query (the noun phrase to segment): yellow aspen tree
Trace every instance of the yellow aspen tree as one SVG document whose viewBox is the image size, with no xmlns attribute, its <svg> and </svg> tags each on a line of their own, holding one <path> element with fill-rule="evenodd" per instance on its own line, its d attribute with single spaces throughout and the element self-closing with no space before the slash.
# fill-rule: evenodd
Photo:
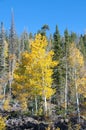
<svg viewBox="0 0 86 130">
<path fill-rule="evenodd" d="M 78 88 L 78 92 L 84 96 L 86 99 L 86 77 L 81 77 L 83 78 L 79 78 L 77 81 L 77 83 L 79 87 Z"/>
<path fill-rule="evenodd" d="M 52 60 L 53 56 L 53 51 L 49 51 L 49 52 L 46 51 L 47 45 L 47 40 L 45 36 L 41 36 L 39 33 L 32 42 L 31 40 L 30 47 L 30 52 L 24 52 L 22 55 L 22 57 L 17 69 L 15 70 L 14 77 L 13 92 L 20 101 L 23 97 L 27 99 L 29 97 L 34 97 L 36 101 L 36 110 L 37 108 L 37 96 L 39 95 L 43 97 L 44 101 L 44 111 L 46 114 L 47 110 L 47 99 L 53 95 L 55 91 L 51 88 L 52 82 L 53 81 L 52 78 L 53 71 L 52 69 L 56 64 L 57 66 L 57 62 Z"/>
<path fill-rule="evenodd" d="M 33 52 L 36 56 L 35 55 L 36 60 L 35 61 L 39 67 L 40 73 L 39 71 L 40 75 L 40 82 L 39 80 L 42 95 L 44 100 L 44 112 L 47 113 L 47 97 L 51 97 L 51 96 L 54 92 L 51 87 L 52 83 L 52 77 L 51 77 L 53 73 L 53 72 L 52 68 L 57 65 L 57 62 L 52 60 L 54 53 L 55 52 L 51 51 L 47 52 L 46 49 L 48 44 L 47 40 L 45 36 L 41 36 L 39 33 L 37 36 L 36 34 L 36 37 L 34 41 L 32 41 L 31 46 L 32 54 Z"/>
<path fill-rule="evenodd" d="M 78 86 L 77 81 L 79 77 L 80 71 L 80 70 L 84 65 L 84 60 L 83 56 L 79 50 L 80 49 L 77 49 L 76 45 L 73 43 L 72 43 L 69 50 L 69 62 L 72 68 L 73 68 L 74 76 L 75 85 L 76 93 L 76 99 L 77 107 L 78 119 L 79 123 L 80 121 L 80 115 L 79 102 L 78 90 Z"/>
</svg>

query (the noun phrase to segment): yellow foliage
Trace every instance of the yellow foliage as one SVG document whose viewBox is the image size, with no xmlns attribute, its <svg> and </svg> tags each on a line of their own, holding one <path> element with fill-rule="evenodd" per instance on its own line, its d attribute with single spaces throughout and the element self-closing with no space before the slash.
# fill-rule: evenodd
<svg viewBox="0 0 86 130">
<path fill-rule="evenodd" d="M 50 130 L 51 129 L 48 125 L 48 129 L 47 127 L 46 130 Z"/>
<path fill-rule="evenodd" d="M 81 128 L 80 124 L 76 124 L 75 127 L 76 130 L 80 130 Z"/>
<path fill-rule="evenodd" d="M 84 77 L 82 78 L 77 80 L 78 88 L 78 92 L 84 96 L 85 98 L 86 96 L 86 78 Z"/>
<path fill-rule="evenodd" d="M 6 129 L 6 125 L 5 121 L 6 119 L 1 116 L 0 117 L 0 130 L 5 130 Z"/>
<path fill-rule="evenodd" d="M 21 103 L 21 107 L 23 111 L 26 111 L 27 109 L 27 102 L 25 101 Z"/>
<path fill-rule="evenodd" d="M 10 100 L 8 99 L 7 98 L 4 102 L 3 107 L 4 110 L 8 111 L 12 108 L 11 107 L 9 104 Z"/>
<path fill-rule="evenodd" d="M 73 67 L 75 67 L 79 68 L 83 66 L 84 64 L 84 60 L 83 56 L 79 50 L 80 49 L 77 49 L 76 45 L 73 43 L 72 43 L 69 49 L 69 61 Z"/>
<path fill-rule="evenodd" d="M 23 95 L 21 95 L 19 100 L 20 102 L 21 107 L 23 111 L 26 111 L 28 106 L 27 105 L 27 98 Z"/>
<path fill-rule="evenodd" d="M 60 128 L 55 129 L 58 130 L 60 130 Z"/>
<path fill-rule="evenodd" d="M 53 95 L 55 91 L 55 90 L 52 89 L 51 86 L 53 80 L 52 79 L 52 75 L 53 73 L 52 68 L 58 64 L 58 63 L 59 62 L 51 60 L 53 59 L 54 52 L 52 51 L 47 52 L 46 49 L 48 44 L 47 40 L 45 36 L 41 36 L 39 33 L 32 42 L 31 40 L 30 46 L 31 50 L 30 52 L 25 51 L 27 52 L 22 53 L 21 61 L 20 62 L 17 66 L 17 68 L 14 73 L 13 94 L 14 92 L 15 94 L 20 100 L 24 98 L 24 97 L 27 98 L 32 96 L 39 95 L 43 96 L 43 91 L 45 92 L 44 94 L 46 97 L 47 98 L 51 97 L 51 95 Z"/>
<path fill-rule="evenodd" d="M 0 95 L 0 100 L 4 98 L 4 95 Z"/>
<path fill-rule="evenodd" d="M 50 87 L 44 87 L 44 95 L 45 95 L 47 99 L 51 97 L 55 92 L 55 89 L 53 89 Z M 40 94 L 41 94 L 42 96 L 43 92 L 42 90 Z"/>
</svg>

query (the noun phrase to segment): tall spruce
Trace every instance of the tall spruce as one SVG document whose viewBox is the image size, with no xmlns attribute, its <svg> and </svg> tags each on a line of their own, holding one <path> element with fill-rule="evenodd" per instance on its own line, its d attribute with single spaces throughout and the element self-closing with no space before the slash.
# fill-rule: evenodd
<svg viewBox="0 0 86 130">
<path fill-rule="evenodd" d="M 77 38 L 77 37 L 76 33 L 72 32 L 71 31 L 70 38 L 70 43 L 75 42 L 76 42 Z"/>
<path fill-rule="evenodd" d="M 51 50 L 52 48 L 53 43 L 52 45 L 53 42 L 53 38 L 52 34 L 50 34 L 48 44 L 48 48 L 47 46 L 48 49 L 46 50 Z"/>
<path fill-rule="evenodd" d="M 85 65 L 86 63 L 86 35 L 85 33 L 83 37 L 84 49 L 84 53 Z"/>
<path fill-rule="evenodd" d="M 3 23 L 1 23 L 1 28 L 0 41 L 0 87 L 1 85 L 0 90 L 0 94 L 4 93 L 3 92 L 4 81 L 5 69 L 5 54 L 4 56 L 5 52 L 5 40 L 4 27 Z"/>
<path fill-rule="evenodd" d="M 42 29 L 37 31 L 39 32 L 36 33 L 43 35 L 41 36 L 46 36 L 46 30 L 47 32 L 50 28 L 49 29 L 49 25 L 45 24 L 40 28 Z"/>
<path fill-rule="evenodd" d="M 5 100 L 6 92 L 7 78 L 6 65 L 6 54 L 5 56 L 6 52 L 6 45 L 5 36 L 5 32 L 3 22 L 1 24 L 1 28 L 0 41 L 0 86 L 1 86 L 0 90 L 0 94 L 3 95 L 3 100 L 1 101 L 4 101 Z"/>
<path fill-rule="evenodd" d="M 16 58 L 17 47 L 16 40 L 16 34 L 14 24 L 14 15 L 12 10 L 12 12 L 11 16 L 12 14 L 11 19 L 11 26 L 9 38 L 9 83 L 10 97 L 11 95 L 11 86 L 13 79 L 13 73 L 15 68 Z"/>
<path fill-rule="evenodd" d="M 20 53 L 24 52 L 25 51 L 29 51 L 29 36 L 26 30 L 25 29 L 21 36 L 20 49 Z"/>
<path fill-rule="evenodd" d="M 0 71 L 2 76 L 3 74 L 3 73 L 5 66 L 5 58 L 4 54 L 5 50 L 5 35 L 3 23 L 1 23 L 1 30 L 0 43 Z"/>
<path fill-rule="evenodd" d="M 59 62 L 58 67 L 57 65 L 54 69 L 53 79 L 54 77 L 54 86 L 56 89 L 56 98 L 55 96 L 56 100 L 57 106 L 59 106 L 60 109 L 61 103 L 62 98 L 61 100 L 61 98 L 62 94 L 61 96 L 62 91 L 61 93 L 62 89 L 63 84 L 62 86 L 63 75 L 62 72 L 63 74 L 62 68 L 62 66 L 63 68 L 62 63 L 63 65 L 62 60 L 63 55 L 62 46 L 60 34 L 58 28 L 57 24 L 56 27 L 56 29 L 54 34 L 53 37 L 53 43 L 54 57 L 53 56 L 54 60 L 60 61 Z"/>
<path fill-rule="evenodd" d="M 65 56 L 64 54 L 65 58 L 65 117 L 67 115 L 68 107 L 68 60 L 69 46 L 69 34 L 67 28 L 64 32 L 65 43 L 64 44 L 64 52 Z"/>
</svg>

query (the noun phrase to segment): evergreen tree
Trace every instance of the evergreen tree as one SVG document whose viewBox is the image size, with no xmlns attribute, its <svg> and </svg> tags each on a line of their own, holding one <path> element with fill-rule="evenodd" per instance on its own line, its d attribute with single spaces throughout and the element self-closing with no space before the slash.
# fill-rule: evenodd
<svg viewBox="0 0 86 130">
<path fill-rule="evenodd" d="M 85 40 L 81 34 L 79 42 L 78 47 L 82 54 L 83 54 L 84 58 L 86 58 L 85 45 L 84 46 Z"/>
<path fill-rule="evenodd" d="M 51 33 L 48 41 L 48 48 L 47 46 L 48 49 L 46 50 L 50 50 L 54 47 L 52 46 L 53 44 L 53 38 Z"/>
<path fill-rule="evenodd" d="M 33 39 L 33 35 L 30 31 L 29 35 L 29 39 Z"/>
<path fill-rule="evenodd" d="M 11 26 L 9 38 L 9 82 L 10 96 L 11 94 L 11 86 L 13 79 L 13 73 L 15 68 L 16 60 L 17 47 L 16 38 L 16 34 L 14 24 L 14 15 L 12 10 L 12 17 L 11 22 Z"/>
<path fill-rule="evenodd" d="M 57 65 L 54 69 L 53 79 L 54 77 L 54 84 L 53 82 L 55 89 L 56 87 L 56 98 L 57 102 L 56 100 L 58 106 L 60 107 L 61 103 L 62 89 L 63 83 L 62 85 L 63 77 L 63 69 L 62 71 L 63 66 L 62 63 L 63 65 L 62 60 L 63 55 L 62 46 L 61 39 L 59 31 L 57 25 L 56 28 L 55 32 L 53 36 L 54 40 L 53 38 L 53 43 L 54 57 L 53 58 L 58 61 L 59 61 L 58 67 Z"/>
<path fill-rule="evenodd" d="M 4 27 L 2 22 L 1 24 L 1 29 L 0 42 L 0 95 L 3 94 L 4 78 L 6 77 L 4 77 L 5 75 L 5 40 Z"/>
<path fill-rule="evenodd" d="M 77 37 L 76 33 L 72 32 L 71 31 L 70 38 L 70 43 L 75 42 L 76 42 Z"/>
<path fill-rule="evenodd" d="M 3 71 L 5 67 L 5 58 L 4 54 L 5 50 L 5 35 L 3 23 L 1 23 L 1 31 L 0 44 L 0 70 L 2 75 L 3 73 Z"/>
<path fill-rule="evenodd" d="M 84 53 L 85 63 L 86 65 L 86 34 L 84 34 L 83 38 L 84 48 L 82 50 L 84 49 Z M 83 53 L 83 52 L 82 51 L 82 53 Z"/>
<path fill-rule="evenodd" d="M 24 52 L 25 51 L 29 51 L 29 37 L 27 31 L 26 30 L 22 33 L 21 37 L 20 48 L 20 53 Z"/>
<path fill-rule="evenodd" d="M 65 115 L 67 115 L 68 103 L 68 60 L 69 46 L 69 34 L 67 28 L 64 32 L 65 41 L 64 46 L 64 48 L 65 52 L 64 50 L 65 62 Z"/>
<path fill-rule="evenodd" d="M 42 26 L 41 29 L 41 35 L 47 36 L 46 35 L 46 31 L 49 30 L 49 26 L 46 24 Z"/>
<path fill-rule="evenodd" d="M 37 31 L 39 32 L 36 33 L 43 35 L 41 36 L 46 36 L 46 31 L 49 30 L 49 26 L 46 24 L 45 24 L 40 28 L 42 29 Z"/>
<path fill-rule="evenodd" d="M 1 86 L 0 91 L 3 96 L 2 100 L 3 98 L 2 102 L 3 101 L 5 100 L 6 92 L 6 88 L 8 80 L 7 72 L 6 65 L 6 51 L 7 47 L 6 46 L 5 33 L 4 26 L 2 22 L 1 25 L 1 29 L 0 42 L 0 84 Z"/>
</svg>

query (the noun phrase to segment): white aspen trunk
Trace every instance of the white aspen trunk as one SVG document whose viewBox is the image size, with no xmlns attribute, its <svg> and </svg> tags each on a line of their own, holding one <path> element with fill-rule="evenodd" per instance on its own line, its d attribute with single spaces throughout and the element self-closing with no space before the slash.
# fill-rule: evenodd
<svg viewBox="0 0 86 130">
<path fill-rule="evenodd" d="M 42 70 L 42 82 L 43 92 L 44 104 L 44 113 L 46 116 L 47 112 L 47 102 L 46 97 L 45 94 L 46 96 L 45 92 L 46 94 L 45 90 L 45 86 L 44 79 L 44 74 Z"/>
<path fill-rule="evenodd" d="M 35 98 L 35 103 L 36 115 L 38 111 L 37 99 L 36 95 Z"/>
<path fill-rule="evenodd" d="M 76 97 L 77 109 L 78 118 L 78 122 L 80 122 L 80 114 L 79 101 L 78 88 L 76 81 L 77 80 L 76 71 L 76 67 L 75 70 L 75 83 L 76 93 Z"/>
<path fill-rule="evenodd" d="M 46 95 L 44 98 L 44 109 L 46 115 L 47 113 L 47 104 Z"/>
<path fill-rule="evenodd" d="M 10 79 L 9 84 L 9 93 L 11 98 L 11 92 L 12 94 L 11 90 L 12 86 L 11 88 L 12 81 Z"/>
<path fill-rule="evenodd" d="M 11 81 L 12 75 L 11 70 L 12 66 L 10 58 L 9 60 L 9 94 L 11 97 Z"/>
<path fill-rule="evenodd" d="M 13 75 L 15 67 L 15 55 L 11 61 L 9 61 L 9 78 L 10 76 L 9 81 L 9 91 L 10 97 L 11 99 L 12 93 L 12 87 Z"/>
<path fill-rule="evenodd" d="M 51 96 L 49 102 L 49 107 L 47 104 L 47 109 L 49 110 L 49 114 L 51 117 L 52 112 L 51 107 L 52 109 L 51 104 Z"/>
<path fill-rule="evenodd" d="M 4 88 L 4 100 L 5 102 L 6 92 L 6 87 L 7 83 L 5 83 Z"/>
</svg>

